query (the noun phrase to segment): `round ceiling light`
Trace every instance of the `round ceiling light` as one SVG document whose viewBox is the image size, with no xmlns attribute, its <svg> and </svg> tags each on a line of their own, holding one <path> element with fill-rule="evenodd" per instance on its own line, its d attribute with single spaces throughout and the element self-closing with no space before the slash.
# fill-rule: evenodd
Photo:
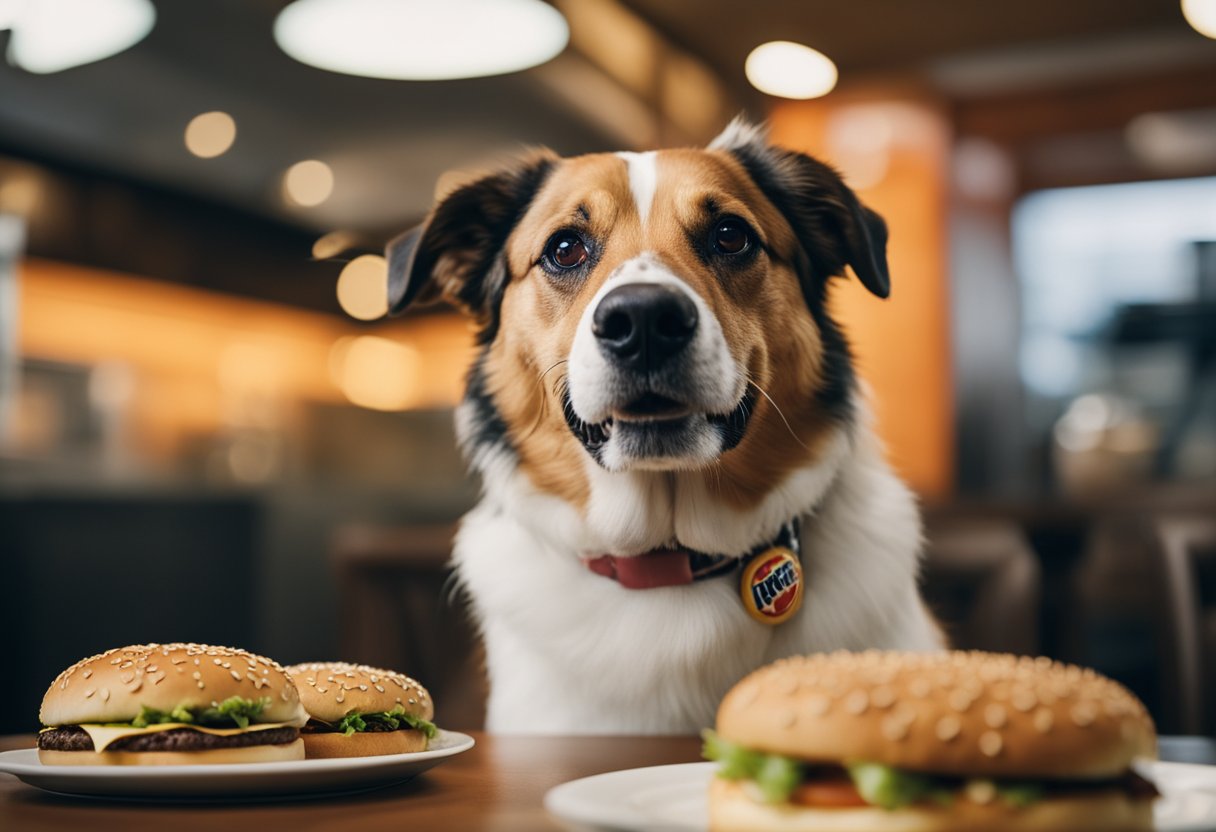
<svg viewBox="0 0 1216 832">
<path fill-rule="evenodd" d="M 197 115 L 188 123 L 184 136 L 185 145 L 192 154 L 201 158 L 213 158 L 221 155 L 230 149 L 236 137 L 236 125 L 234 120 L 228 113 L 221 111 L 212 111 Z"/>
<path fill-rule="evenodd" d="M 12 28 L 7 54 L 10 63 L 32 73 L 53 73 L 101 60 L 123 52 L 146 37 L 155 24 L 156 10 L 150 0 L 25 0 L 21 3 L 8 0 L 0 6 L 0 28 Z"/>
<path fill-rule="evenodd" d="M 569 27 L 558 10 L 539 0 L 296 0 L 281 11 L 274 24 L 274 36 L 280 47 L 295 60 L 326 70 L 368 77 L 404 80 L 437 80 L 478 77 L 514 72 L 544 63 L 559 54 L 569 41 Z"/>
<path fill-rule="evenodd" d="M 1198 32 L 1210 38 L 1216 39 L 1216 0 L 1181 0 L 1182 13 L 1189 24 Z"/>
<path fill-rule="evenodd" d="M 283 175 L 283 191 L 289 202 L 305 207 L 314 207 L 326 201 L 332 193 L 334 185 L 334 177 L 331 167 L 318 160 L 306 160 L 293 164 Z"/>
<path fill-rule="evenodd" d="M 786 41 L 773 41 L 758 46 L 748 56 L 745 63 L 745 74 L 751 84 L 762 92 L 775 96 L 794 99 L 809 99 L 827 95 L 835 86 L 839 75 L 835 64 L 823 53 L 802 44 Z"/>
</svg>

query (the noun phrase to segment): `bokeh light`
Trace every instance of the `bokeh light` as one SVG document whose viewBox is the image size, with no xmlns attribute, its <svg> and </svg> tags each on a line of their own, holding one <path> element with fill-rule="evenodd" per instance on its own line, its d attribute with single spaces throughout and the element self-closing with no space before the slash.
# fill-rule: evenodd
<svg viewBox="0 0 1216 832">
<path fill-rule="evenodd" d="M 326 201 L 332 193 L 334 185 L 334 175 L 329 166 L 319 160 L 305 160 L 292 165 L 285 173 L 283 181 L 284 194 L 290 202 L 305 207 L 313 207 Z"/>
<path fill-rule="evenodd" d="M 339 303 L 344 312 L 354 318 L 360 320 L 373 320 L 383 317 L 388 312 L 387 293 L 387 263 L 384 257 L 370 254 L 357 257 L 344 267 L 337 282 L 337 295 Z"/>
<path fill-rule="evenodd" d="M 236 123 L 228 113 L 221 111 L 212 111 L 197 115 L 189 123 L 186 129 L 184 139 L 187 149 L 196 156 L 203 158 L 213 158 L 223 154 L 233 145 L 236 135 Z"/>
<path fill-rule="evenodd" d="M 805 45 L 788 41 L 773 41 L 758 46 L 749 55 L 745 63 L 745 74 L 751 84 L 761 91 L 774 96 L 795 99 L 809 99 L 826 95 L 835 87 L 838 77 L 837 67 L 826 55 Z"/>
</svg>

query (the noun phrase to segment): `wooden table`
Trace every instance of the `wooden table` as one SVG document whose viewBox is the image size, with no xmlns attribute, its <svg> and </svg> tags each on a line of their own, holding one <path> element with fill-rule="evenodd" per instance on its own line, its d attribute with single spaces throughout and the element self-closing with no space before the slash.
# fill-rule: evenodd
<svg viewBox="0 0 1216 832">
<path fill-rule="evenodd" d="M 445 762 L 410 783 L 357 796 L 239 805 L 208 803 L 166 805 L 121 803 L 57 797 L 25 785 L 10 775 L 0 774 L 0 831 L 21 832 L 28 830 L 87 830 L 91 832 L 149 830 L 184 832 L 191 830 L 245 830 L 307 832 L 318 830 L 392 830 L 398 832 L 441 830 L 515 830 L 537 832 L 562 828 L 541 808 L 545 791 L 562 782 L 598 773 L 642 766 L 699 761 L 700 740 L 693 737 L 504 737 L 475 732 L 476 748 Z M 0 750 L 33 746 L 33 737 L 0 737 Z"/>
</svg>

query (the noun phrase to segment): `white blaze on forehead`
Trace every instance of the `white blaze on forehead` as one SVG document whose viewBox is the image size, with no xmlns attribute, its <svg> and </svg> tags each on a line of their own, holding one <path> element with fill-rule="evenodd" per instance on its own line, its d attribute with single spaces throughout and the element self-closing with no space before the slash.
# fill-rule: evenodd
<svg viewBox="0 0 1216 832">
<path fill-rule="evenodd" d="M 657 164 L 656 151 L 641 152 L 620 152 L 616 154 L 625 161 L 628 167 L 629 181 L 641 224 L 646 224 L 657 186 Z"/>
</svg>

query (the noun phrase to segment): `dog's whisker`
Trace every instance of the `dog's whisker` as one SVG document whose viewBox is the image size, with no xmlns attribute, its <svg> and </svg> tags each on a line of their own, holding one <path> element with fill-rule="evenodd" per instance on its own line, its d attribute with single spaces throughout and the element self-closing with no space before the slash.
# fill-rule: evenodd
<svg viewBox="0 0 1216 832">
<path fill-rule="evenodd" d="M 751 385 L 767 400 L 777 413 L 791 436 L 799 446 L 808 451 L 811 450 L 798 436 L 791 426 L 782 410 L 773 399 L 763 388 L 748 376 L 747 383 Z"/>
<path fill-rule="evenodd" d="M 544 394 L 544 390 L 545 378 L 551 371 L 564 364 L 568 363 L 568 359 L 563 359 L 556 362 L 539 374 L 537 382 L 542 391 L 537 415 L 528 431 L 524 435 L 520 441 L 527 440 L 538 428 L 545 416 L 547 411 L 547 398 Z"/>
</svg>

